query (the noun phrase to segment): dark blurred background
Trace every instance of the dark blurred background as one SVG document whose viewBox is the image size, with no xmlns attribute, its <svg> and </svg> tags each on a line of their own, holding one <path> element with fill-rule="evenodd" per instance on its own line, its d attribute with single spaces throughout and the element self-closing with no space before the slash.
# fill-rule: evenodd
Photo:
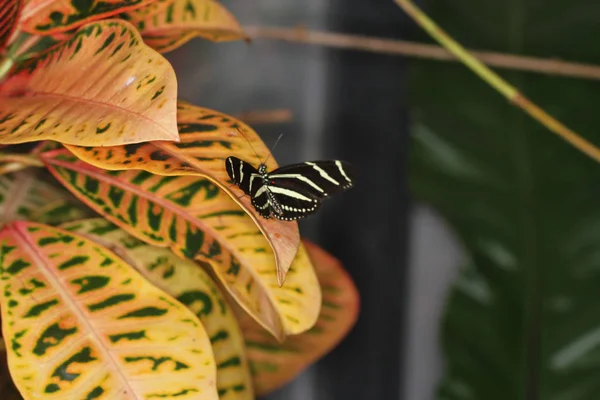
<svg viewBox="0 0 600 400">
<path fill-rule="evenodd" d="M 273 154 L 280 165 L 309 160 L 339 158 L 354 163 L 359 173 L 358 185 L 352 190 L 326 202 L 319 213 L 300 224 L 301 234 L 317 243 L 340 259 L 355 281 L 361 294 L 361 311 L 358 323 L 341 345 L 287 386 L 268 396 L 268 400 L 404 399 L 419 400 L 432 398 L 439 373 L 436 326 L 446 286 L 458 255 L 456 248 L 433 215 L 422 207 L 411 207 L 407 190 L 407 158 L 409 147 L 407 97 L 407 59 L 402 57 L 269 40 L 257 40 L 249 46 L 240 42 L 216 44 L 195 40 L 167 55 L 178 75 L 180 98 L 233 115 L 254 110 L 289 109 L 293 114 L 293 121 L 279 124 L 252 125 L 270 147 L 280 133 L 285 134 Z M 245 26 L 304 27 L 311 30 L 353 33 L 389 38 L 404 38 L 416 28 L 399 8 L 389 0 L 350 3 L 339 0 L 309 0 L 301 2 L 289 0 L 227 0 L 222 2 Z M 431 245 L 439 250 L 430 252 Z"/>
</svg>

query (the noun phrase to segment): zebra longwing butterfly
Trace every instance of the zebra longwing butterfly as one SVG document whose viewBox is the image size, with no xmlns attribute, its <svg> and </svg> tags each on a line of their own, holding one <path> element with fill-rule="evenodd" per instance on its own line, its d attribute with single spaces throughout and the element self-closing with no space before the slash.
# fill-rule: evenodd
<svg viewBox="0 0 600 400">
<path fill-rule="evenodd" d="M 225 160 L 227 173 L 231 179 L 245 194 L 250 196 L 252 204 L 260 215 L 265 218 L 274 217 L 281 220 L 295 220 L 303 218 L 316 212 L 322 200 L 332 195 L 353 187 L 353 177 L 350 164 L 339 160 L 306 162 L 278 168 L 271 172 L 267 172 L 266 164 L 261 163 L 257 169 L 248 163 L 238 158 L 231 156 Z"/>
</svg>

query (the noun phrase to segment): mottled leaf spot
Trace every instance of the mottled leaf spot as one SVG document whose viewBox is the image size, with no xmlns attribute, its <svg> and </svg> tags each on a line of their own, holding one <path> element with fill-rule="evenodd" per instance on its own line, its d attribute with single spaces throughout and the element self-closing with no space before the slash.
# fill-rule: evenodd
<svg viewBox="0 0 600 400">
<path fill-rule="evenodd" d="M 89 392 L 87 396 L 86 395 L 85 400 L 91 400 L 95 399 L 100 398 L 103 393 L 105 392 L 103 388 L 99 386 L 96 386 L 93 390 Z"/>
<path fill-rule="evenodd" d="M 139 331 L 135 331 L 122 333 L 111 335 L 109 335 L 109 339 L 112 343 L 116 343 L 120 341 L 121 340 L 133 341 L 147 338 L 145 330 L 141 330 Z"/>
<path fill-rule="evenodd" d="M 118 207 L 120 206 L 122 201 L 125 194 L 124 190 L 115 186 L 110 186 L 108 194 L 108 196 L 113 206 Z"/>
<path fill-rule="evenodd" d="M 15 333 L 13 337 L 11 339 L 11 349 L 13 350 L 14 354 L 18 356 L 18 357 L 22 357 L 22 355 L 19 350 L 22 346 L 19 341 L 19 339 L 23 337 L 27 332 L 27 328 L 23 330 Z"/>
<path fill-rule="evenodd" d="M 157 231 L 160 229 L 160 226 L 163 219 L 164 210 L 165 209 L 155 204 L 150 204 L 147 208 L 147 216 L 148 224 L 152 230 Z"/>
<path fill-rule="evenodd" d="M 228 269 L 226 272 L 226 274 L 237 276 L 238 275 L 240 271 L 241 265 L 235 258 L 232 258 Z"/>
<path fill-rule="evenodd" d="M 75 364 L 87 364 L 98 359 L 92 355 L 92 351 L 90 347 L 85 347 L 76 353 L 56 368 L 53 373 L 51 377 L 58 377 L 62 381 L 66 381 L 71 382 L 79 377 L 80 373 L 72 370 L 76 368 L 71 367 Z"/>
<path fill-rule="evenodd" d="M 156 372 L 162 364 L 169 362 L 173 364 L 172 370 L 178 371 L 176 370 L 186 369 L 190 368 L 188 365 L 179 361 L 175 360 L 171 357 L 156 357 L 148 356 L 132 357 L 126 356 L 124 359 L 127 363 L 146 362 L 148 361 L 152 363 L 151 369 Z"/>
<path fill-rule="evenodd" d="M 194 290 L 196 291 L 191 291 L 185 292 L 178 296 L 176 299 L 189 308 L 193 303 L 197 302 L 201 302 L 201 310 L 197 311 L 197 315 L 201 316 L 205 316 L 210 314 L 213 308 L 213 304 L 210 296 L 202 291 Z"/>
<path fill-rule="evenodd" d="M 11 275 L 15 275 L 19 273 L 24 269 L 30 266 L 32 264 L 21 259 L 16 259 L 5 271 Z"/>
<path fill-rule="evenodd" d="M 60 264 L 56 267 L 60 270 L 65 270 L 72 267 L 80 265 L 86 263 L 89 259 L 90 257 L 85 255 L 81 255 L 79 256 L 75 256 L 64 262 Z"/>
<path fill-rule="evenodd" d="M 227 340 L 228 338 L 229 340 L 229 334 L 227 331 L 223 330 L 219 330 L 216 334 L 211 337 L 210 340 L 213 345 L 218 342 Z"/>
<path fill-rule="evenodd" d="M 38 339 L 34 348 L 33 353 L 38 356 L 43 356 L 49 348 L 59 345 L 63 342 L 65 338 L 76 333 L 78 329 L 75 327 L 65 329 L 61 328 L 58 323 L 54 323 L 44 330 L 44 331 Z"/>
<path fill-rule="evenodd" d="M 60 388 L 57 384 L 51 383 L 53 384 L 48 384 L 45 388 L 45 392 L 48 393 L 54 393 L 60 390 Z"/>
<path fill-rule="evenodd" d="M 94 304 L 88 305 L 88 309 L 91 311 L 101 310 L 106 308 L 115 306 L 123 302 L 126 302 L 134 299 L 136 295 L 132 294 L 117 294 L 119 295 L 114 295 L 100 302 Z"/>
<path fill-rule="evenodd" d="M 93 194 L 97 194 L 99 189 L 99 184 L 100 186 L 99 180 L 92 178 L 88 176 L 85 176 L 84 181 L 84 188 L 88 193 Z"/>
<path fill-rule="evenodd" d="M 38 241 L 38 245 L 42 247 L 52 244 L 61 243 L 59 242 L 66 243 L 70 243 L 75 239 L 73 236 L 61 234 L 58 234 L 54 237 L 48 237 L 42 238 Z"/>
<path fill-rule="evenodd" d="M 147 398 L 165 398 L 170 399 L 168 398 L 181 397 L 186 396 L 192 393 L 196 393 L 200 391 L 197 389 L 191 388 L 189 389 L 183 389 L 177 392 L 169 392 L 155 393 L 151 393 L 147 395 Z"/>
<path fill-rule="evenodd" d="M 226 360 L 222 362 L 217 365 L 217 369 L 221 369 L 231 367 L 239 366 L 241 365 L 241 361 L 239 357 L 233 357 L 231 358 Z"/>
<path fill-rule="evenodd" d="M 57 299 L 53 299 L 46 302 L 38 304 L 30 308 L 27 313 L 22 317 L 25 318 L 39 317 L 42 313 L 56 305 L 60 303 Z"/>
<path fill-rule="evenodd" d="M 154 175 L 146 171 L 140 171 L 131 181 L 132 183 L 136 185 L 140 185 L 147 180 L 154 176 Z"/>
<path fill-rule="evenodd" d="M 154 307 L 149 307 L 141 308 L 122 315 L 118 317 L 118 319 L 135 318 L 155 317 L 165 315 L 168 311 L 167 309 Z"/>
<path fill-rule="evenodd" d="M 182 251 L 185 257 L 192 258 L 196 255 L 202 246 L 204 242 L 204 232 L 196 227 L 186 224 L 187 229 L 185 239 L 185 247 Z"/>
<path fill-rule="evenodd" d="M 110 128 L 111 124 L 110 122 L 103 127 L 98 126 L 96 129 L 96 134 L 102 134 L 104 133 Z"/>
</svg>

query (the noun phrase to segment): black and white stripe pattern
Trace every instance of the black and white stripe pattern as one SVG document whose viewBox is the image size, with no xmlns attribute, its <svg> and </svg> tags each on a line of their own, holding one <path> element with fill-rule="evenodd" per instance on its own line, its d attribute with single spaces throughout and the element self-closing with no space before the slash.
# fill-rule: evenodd
<svg viewBox="0 0 600 400">
<path fill-rule="evenodd" d="M 353 175 L 349 164 L 339 160 L 307 162 L 281 167 L 267 174 L 265 165 L 261 164 L 258 169 L 235 157 L 228 157 L 225 162 L 227 172 L 232 181 L 251 197 L 251 202 L 259 214 L 265 218 L 273 217 L 283 220 L 294 220 L 303 218 L 315 212 L 323 199 L 353 187 Z"/>
</svg>

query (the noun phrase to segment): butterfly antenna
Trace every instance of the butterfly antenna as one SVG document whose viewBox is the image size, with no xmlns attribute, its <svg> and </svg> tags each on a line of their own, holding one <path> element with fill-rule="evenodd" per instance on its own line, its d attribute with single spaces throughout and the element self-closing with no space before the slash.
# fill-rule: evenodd
<svg viewBox="0 0 600 400">
<path fill-rule="evenodd" d="M 236 128 L 238 131 L 244 138 L 248 143 L 255 154 L 261 163 L 262 163 L 262 161 L 260 157 L 254 148 L 251 143 L 248 139 L 239 128 L 240 127 L 236 127 Z"/>
<path fill-rule="evenodd" d="M 267 165 L 266 164 L 267 160 L 268 161 L 276 147 L 281 138 L 282 138 L 283 134 L 280 134 L 275 143 L 270 151 L 270 152 L 267 158 L 263 164 Z"/>
</svg>

